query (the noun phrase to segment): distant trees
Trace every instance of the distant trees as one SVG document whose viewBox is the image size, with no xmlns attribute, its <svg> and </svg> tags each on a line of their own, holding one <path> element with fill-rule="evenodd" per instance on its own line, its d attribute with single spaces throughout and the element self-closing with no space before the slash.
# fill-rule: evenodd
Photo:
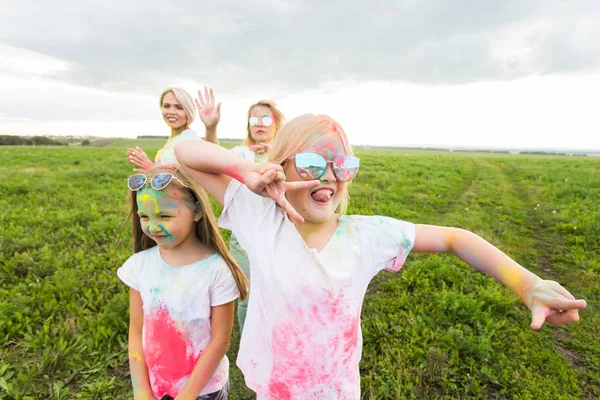
<svg viewBox="0 0 600 400">
<path fill-rule="evenodd" d="M 65 143 L 45 137 L 41 136 L 27 137 L 23 137 L 11 135 L 0 135 L 0 146 L 17 145 L 47 145 L 62 146 L 66 145 Z"/>
</svg>

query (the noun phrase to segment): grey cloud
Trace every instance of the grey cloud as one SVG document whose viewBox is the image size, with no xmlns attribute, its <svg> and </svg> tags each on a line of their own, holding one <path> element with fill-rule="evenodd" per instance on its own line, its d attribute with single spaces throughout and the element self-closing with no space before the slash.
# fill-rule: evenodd
<svg viewBox="0 0 600 400">
<path fill-rule="evenodd" d="M 600 16 L 600 3 L 590 0 L 577 2 L 551 1 L 466 1 L 441 2 L 437 0 L 387 1 L 338 1 L 332 2 L 292 0 L 278 2 L 254 0 L 245 2 L 228 1 L 216 2 L 183 1 L 171 3 L 82 1 L 73 6 L 34 2 L 16 4 L 0 17 L 0 41 L 68 61 L 72 69 L 57 77 L 65 82 L 113 91 L 155 93 L 178 79 L 211 85 L 226 93 L 241 93 L 267 85 L 282 90 L 314 89 L 324 82 L 347 79 L 358 81 L 379 80 L 399 80 L 427 84 L 469 82 L 493 79 L 512 79 L 531 74 L 568 73 L 600 67 L 600 54 L 597 50 L 600 27 L 596 22 Z M 526 58 L 499 59 L 490 56 L 496 42 L 515 26 L 534 25 L 544 20 L 544 28 L 523 39 L 531 49 Z"/>
</svg>

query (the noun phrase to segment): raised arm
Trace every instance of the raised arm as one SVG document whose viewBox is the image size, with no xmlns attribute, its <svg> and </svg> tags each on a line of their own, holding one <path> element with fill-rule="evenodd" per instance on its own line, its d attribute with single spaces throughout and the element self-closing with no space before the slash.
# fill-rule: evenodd
<svg viewBox="0 0 600 400">
<path fill-rule="evenodd" d="M 416 225 L 416 236 L 413 250 L 417 252 L 446 252 L 454 254 L 466 263 L 492 276 L 507 286 L 523 300 L 532 313 L 531 329 L 539 329 L 545 321 L 557 326 L 579 320 L 578 309 L 586 308 L 586 300 L 576 300 L 565 288 L 553 281 L 543 280 L 517 263 L 501 251 L 474 233 L 462 229 L 425 225 Z"/>
<path fill-rule="evenodd" d="M 214 144 L 218 145 L 219 141 L 217 135 L 217 126 L 221 117 L 220 110 L 222 102 L 216 103 L 213 89 L 205 86 L 204 89 L 204 97 L 199 89 L 198 91 L 198 98 L 195 99 L 200 119 L 205 124 L 205 140 Z"/>
<path fill-rule="evenodd" d="M 191 174 L 198 183 L 221 204 L 223 204 L 225 191 L 232 177 L 247 186 L 250 190 L 259 195 L 271 198 L 290 215 L 290 217 L 300 222 L 305 220 L 291 207 L 284 194 L 290 190 L 316 187 L 320 185 L 319 180 L 306 181 L 286 182 L 282 166 L 278 164 L 266 163 L 257 164 L 251 161 L 242 158 L 230 151 L 221 147 L 205 141 L 188 141 L 175 144 L 174 148 L 177 159 L 182 167 Z"/>
<path fill-rule="evenodd" d="M 130 372 L 135 400 L 146 400 L 155 399 L 149 382 L 148 372 L 143 353 L 142 342 L 143 314 L 141 297 L 139 292 L 130 287 L 130 320 L 128 346 Z"/>
<path fill-rule="evenodd" d="M 232 152 L 212 143 L 205 141 L 188 141 L 175 144 L 174 149 L 176 157 L 182 167 L 191 174 L 194 179 L 213 197 L 221 204 L 223 204 L 225 191 L 232 177 L 233 178 L 245 184 L 246 170 L 250 168 L 252 163 L 248 160 L 243 159 Z"/>
</svg>

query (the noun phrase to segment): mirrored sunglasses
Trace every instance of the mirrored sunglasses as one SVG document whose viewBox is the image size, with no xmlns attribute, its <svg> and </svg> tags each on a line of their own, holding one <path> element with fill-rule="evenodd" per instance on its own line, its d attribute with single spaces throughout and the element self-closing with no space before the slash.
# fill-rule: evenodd
<svg viewBox="0 0 600 400">
<path fill-rule="evenodd" d="M 263 116 L 261 119 L 262 123 L 263 126 L 268 127 L 272 125 L 273 121 L 272 117 L 267 116 Z M 255 116 L 250 116 L 249 121 L 250 126 L 257 126 L 259 122 L 259 117 Z"/>
<path fill-rule="evenodd" d="M 165 188 L 173 179 L 177 180 L 181 185 L 187 188 L 187 186 L 174 176 L 170 173 L 160 173 L 149 178 L 145 175 L 141 174 L 137 174 L 133 175 L 128 178 L 128 186 L 130 190 L 134 191 L 138 191 L 145 185 L 148 180 L 150 180 L 150 184 L 153 189 L 157 190 L 161 190 Z"/>
<path fill-rule="evenodd" d="M 310 152 L 304 152 L 294 154 L 294 160 L 297 173 L 304 179 L 309 180 L 313 180 L 321 178 L 325 173 L 328 164 L 331 163 L 334 174 L 337 180 L 341 182 L 349 182 L 355 177 L 358 171 L 361 160 L 357 157 L 349 155 L 342 155 L 336 156 L 333 160 L 329 161 L 319 154 Z"/>
</svg>

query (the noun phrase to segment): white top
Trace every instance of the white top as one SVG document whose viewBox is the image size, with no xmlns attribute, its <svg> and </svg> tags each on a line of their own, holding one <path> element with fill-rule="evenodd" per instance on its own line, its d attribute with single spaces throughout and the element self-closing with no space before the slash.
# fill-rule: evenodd
<svg viewBox="0 0 600 400">
<path fill-rule="evenodd" d="M 174 151 L 174 145 L 182 141 L 189 140 L 203 140 L 196 132 L 190 129 L 188 129 L 183 131 L 178 135 L 174 137 L 170 137 L 165 144 L 162 149 L 158 151 L 155 157 L 155 164 L 162 165 L 179 164 L 175 156 Z"/>
<path fill-rule="evenodd" d="M 255 157 L 255 153 L 249 150 L 250 149 L 246 146 L 237 146 L 233 148 L 230 150 L 240 157 L 253 161 Z"/>
<path fill-rule="evenodd" d="M 211 339 L 210 319 L 211 315 L 211 307 L 229 303 L 239 297 L 237 285 L 228 266 L 220 255 L 216 254 L 186 266 L 173 267 L 166 263 L 161 256 L 158 245 L 132 255 L 117 272 L 120 279 L 130 287 L 140 292 L 143 304 L 144 319 L 142 340 L 144 357 L 147 365 L 150 382 L 154 394 L 158 399 L 167 394 L 173 397 L 182 389 L 201 355 Z M 228 380 L 229 363 L 226 355 L 200 394 L 211 393 L 222 389 Z"/>
<path fill-rule="evenodd" d="M 233 232 L 249 255 L 252 279 L 248 312 L 239 349 L 237 364 L 244 374 L 247 387 L 276 399 L 360 399 L 359 363 L 362 349 L 360 316 L 363 299 L 370 281 L 382 268 L 398 272 L 414 244 L 415 229 L 413 224 L 386 217 L 374 216 L 341 216 L 336 231 L 321 252 L 308 248 L 293 224 L 273 200 L 254 194 L 238 181 L 232 180 L 225 192 L 223 212 L 219 220 L 220 226 Z"/>
<path fill-rule="evenodd" d="M 240 157 L 251 161 L 258 162 L 262 162 L 267 160 L 267 154 L 256 154 L 255 152 L 248 150 L 250 149 L 246 146 L 237 146 L 233 148 L 230 150 Z"/>
</svg>

